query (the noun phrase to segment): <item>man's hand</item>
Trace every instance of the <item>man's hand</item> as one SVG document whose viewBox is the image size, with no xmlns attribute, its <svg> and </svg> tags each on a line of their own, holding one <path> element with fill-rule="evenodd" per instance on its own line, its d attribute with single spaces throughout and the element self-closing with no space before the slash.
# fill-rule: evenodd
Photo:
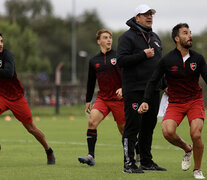
<svg viewBox="0 0 207 180">
<path fill-rule="evenodd" d="M 149 106 L 148 103 L 144 102 L 139 106 L 138 113 L 141 114 L 142 114 L 148 111 L 149 110 Z"/>
<path fill-rule="evenodd" d="M 122 99 L 122 88 L 118 88 L 120 89 L 117 89 L 116 93 L 118 98 L 121 99 Z"/>
<path fill-rule="evenodd" d="M 147 58 L 150 58 L 154 56 L 154 48 L 147 48 L 149 49 L 144 49 L 144 51 L 146 55 Z"/>
<path fill-rule="evenodd" d="M 85 104 L 85 112 L 89 114 L 90 114 L 91 110 L 91 106 L 90 108 L 91 104 L 92 103 L 88 102 Z"/>
</svg>

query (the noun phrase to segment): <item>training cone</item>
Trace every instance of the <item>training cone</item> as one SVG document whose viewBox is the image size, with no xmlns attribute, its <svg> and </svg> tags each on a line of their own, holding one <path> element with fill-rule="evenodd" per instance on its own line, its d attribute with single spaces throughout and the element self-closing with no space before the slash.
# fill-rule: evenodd
<svg viewBox="0 0 207 180">
<path fill-rule="evenodd" d="M 11 118 L 9 115 L 5 116 L 4 120 L 5 119 L 7 121 L 11 121 Z"/>
</svg>

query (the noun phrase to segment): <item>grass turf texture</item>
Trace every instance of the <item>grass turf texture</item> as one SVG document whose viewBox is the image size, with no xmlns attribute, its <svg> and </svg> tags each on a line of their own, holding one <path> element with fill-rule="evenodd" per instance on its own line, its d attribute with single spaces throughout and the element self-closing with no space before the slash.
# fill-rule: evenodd
<svg viewBox="0 0 207 180">
<path fill-rule="evenodd" d="M 56 180 L 64 180 L 68 179 L 73 180 L 136 180 L 188 180 L 193 179 L 193 160 L 190 170 L 185 172 L 181 170 L 181 161 L 185 152 L 171 145 L 163 138 L 161 130 L 161 123 L 158 122 L 154 132 L 154 136 L 152 148 L 153 160 L 161 166 L 167 168 L 168 172 L 147 172 L 143 174 L 126 174 L 122 173 L 123 167 L 123 152 L 121 142 L 121 137 L 111 115 L 110 115 L 102 122 L 98 128 L 98 138 L 96 148 L 96 165 L 92 167 L 79 163 L 77 159 L 80 156 L 85 156 L 87 152 L 86 137 L 86 133 L 88 121 L 88 117 L 84 113 L 84 106 L 74 106 L 70 107 L 61 107 L 60 111 L 60 115 L 54 115 L 55 110 L 54 107 L 48 107 L 32 108 L 35 123 L 45 134 L 49 143 L 52 147 L 55 153 L 56 159 L 56 165 L 46 165 L 46 156 L 43 148 L 24 128 L 12 115 L 9 111 L 0 116 L 0 133 L 1 131 L 0 142 L 2 148 L 0 152 L 0 179 L 3 180 Z M 177 131 L 188 143 L 192 143 L 189 136 L 189 126 L 186 118 L 181 124 Z M 207 176 L 207 166 L 206 162 L 207 156 L 205 150 L 202 165 L 203 174 Z M 203 143 L 207 142 L 206 121 L 203 131 Z M 11 115 L 11 120 L 6 122 L 5 118 L 6 115 Z"/>
</svg>

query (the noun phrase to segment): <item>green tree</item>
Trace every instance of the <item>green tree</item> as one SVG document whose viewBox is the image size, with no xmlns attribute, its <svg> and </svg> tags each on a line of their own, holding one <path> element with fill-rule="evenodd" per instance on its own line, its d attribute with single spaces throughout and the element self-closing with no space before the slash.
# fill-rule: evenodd
<svg viewBox="0 0 207 180">
<path fill-rule="evenodd" d="M 99 29 L 104 28 L 105 28 L 103 23 L 101 21 L 96 11 L 94 10 L 92 11 L 85 11 L 77 20 L 77 76 L 78 78 L 84 86 L 85 86 L 87 78 L 88 67 L 89 59 L 93 56 L 98 53 L 100 49 L 97 43 L 96 38 L 96 33 Z M 87 53 L 87 56 L 83 57 L 82 58 L 79 54 L 79 52 L 84 51 Z"/>
<path fill-rule="evenodd" d="M 71 68 L 72 30 L 72 22 L 73 16 L 69 14 L 66 19 L 59 18 L 52 15 L 52 6 L 49 0 L 7 0 L 6 3 L 7 19 L 12 23 L 18 24 L 20 28 L 19 32 L 21 35 L 26 32 L 28 28 L 37 34 L 36 38 L 30 37 L 32 41 L 36 39 L 36 43 L 38 43 L 39 51 L 34 53 L 35 55 L 30 57 L 27 55 L 19 53 L 20 59 L 26 58 L 30 61 L 28 61 L 29 66 L 34 68 L 35 70 L 38 66 L 42 67 L 44 62 L 48 62 L 46 60 L 39 62 L 38 60 L 39 54 L 43 57 L 47 57 L 49 63 L 45 63 L 44 67 L 51 63 L 52 73 L 50 77 L 51 81 L 54 81 L 55 75 L 55 70 L 57 66 L 60 62 L 64 62 L 64 67 L 62 71 L 62 81 L 71 81 Z M 96 11 L 85 11 L 81 16 L 75 17 L 76 21 L 77 57 L 77 78 L 84 81 L 83 78 L 87 76 L 88 62 L 89 58 L 95 55 L 99 50 L 96 40 L 95 35 L 98 30 L 105 27 L 101 21 Z M 87 57 L 79 57 L 79 51 L 83 51 L 87 52 Z M 30 46 L 29 41 L 27 41 L 25 36 L 25 42 L 24 47 L 29 48 Z M 28 38 L 31 35 L 30 33 L 26 33 Z"/>
<path fill-rule="evenodd" d="M 54 80 L 55 76 L 55 70 L 57 66 L 60 62 L 64 62 L 64 66 L 62 75 L 63 79 L 68 81 L 68 80 L 70 76 L 69 71 L 70 63 L 71 55 L 70 57 L 71 51 L 71 22 L 69 21 L 64 20 L 60 18 L 54 17 L 50 16 L 52 17 L 44 17 L 40 19 L 33 20 L 30 27 L 37 33 L 39 40 L 38 45 L 39 43 L 39 48 L 40 48 L 43 55 L 49 59 L 52 66 L 52 72 L 54 72 L 51 76 L 51 80 Z"/>
<path fill-rule="evenodd" d="M 52 12 L 53 8 L 51 2 L 50 4 L 50 0 L 27 0 L 28 7 L 28 11 L 32 12 L 31 13 L 31 17 L 29 18 L 41 18 L 43 16 L 51 16 L 52 14 Z"/>
<path fill-rule="evenodd" d="M 23 28 L 29 25 L 32 19 L 42 18 L 43 17 L 52 15 L 52 6 L 49 0 L 6 0 L 5 5 L 6 9 L 7 17 L 11 23 L 16 23 L 18 24 Z"/>
<path fill-rule="evenodd" d="M 11 24 L 7 22 L 1 21 L 0 24 L 1 33 L 3 34 L 5 42 L 5 48 L 11 50 L 14 55 L 15 59 L 16 70 L 19 72 L 28 72 L 32 73 L 43 72 L 50 72 L 51 68 L 49 60 L 46 58 L 41 57 L 41 52 L 38 46 L 38 41 L 37 36 L 31 29 L 27 27 L 23 32 L 21 32 L 21 28 L 16 24 L 15 23 Z"/>
</svg>

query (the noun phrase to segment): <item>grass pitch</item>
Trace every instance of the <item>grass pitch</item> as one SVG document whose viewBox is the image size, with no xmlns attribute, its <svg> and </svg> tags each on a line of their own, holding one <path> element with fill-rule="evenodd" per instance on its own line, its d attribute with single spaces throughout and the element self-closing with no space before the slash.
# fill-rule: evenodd
<svg viewBox="0 0 207 180">
<path fill-rule="evenodd" d="M 98 128 L 98 138 L 96 148 L 96 164 L 93 168 L 84 164 L 80 164 L 77 159 L 80 156 L 85 156 L 87 152 L 86 135 L 88 119 L 84 112 L 84 106 L 75 106 L 71 107 L 61 107 L 60 111 L 60 115 L 55 115 L 55 111 L 54 107 L 48 107 L 32 108 L 35 123 L 44 133 L 50 145 L 54 150 L 56 158 L 56 165 L 46 165 L 46 155 L 42 147 L 24 128 L 12 115 L 9 111 L 0 116 L 0 142 L 1 146 L 0 157 L 0 180 L 107 180 L 181 180 L 189 180 L 193 179 L 193 161 L 190 170 L 185 172 L 181 170 L 181 161 L 185 152 L 171 145 L 163 138 L 161 130 L 161 123 L 158 122 L 154 132 L 152 151 L 154 161 L 161 166 L 167 168 L 167 172 L 147 172 L 143 174 L 126 174 L 122 173 L 123 167 L 123 152 L 121 142 L 121 136 L 111 115 L 110 115 L 102 122 Z M 189 143 L 191 143 L 189 135 L 189 126 L 186 118 L 178 129 L 178 133 Z M 206 162 L 207 156 L 205 150 L 202 165 L 204 176 L 207 176 L 207 166 Z M 203 131 L 203 141 L 205 145 L 207 141 L 206 121 Z M 11 121 L 9 117 L 11 115 Z"/>
</svg>

